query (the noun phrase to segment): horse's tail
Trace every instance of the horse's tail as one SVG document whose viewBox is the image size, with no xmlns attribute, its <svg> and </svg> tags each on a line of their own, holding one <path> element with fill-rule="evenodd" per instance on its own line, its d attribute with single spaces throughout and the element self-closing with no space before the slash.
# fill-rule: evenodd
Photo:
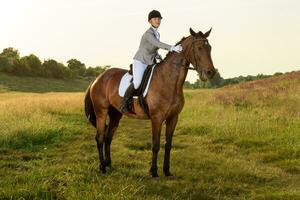
<svg viewBox="0 0 300 200">
<path fill-rule="evenodd" d="M 85 106 L 85 114 L 87 118 L 95 128 L 96 126 L 96 116 L 94 110 L 94 109 L 90 95 L 90 88 L 92 84 L 92 82 L 87 89 L 86 92 L 84 101 L 85 105 L 84 108 Z"/>
</svg>

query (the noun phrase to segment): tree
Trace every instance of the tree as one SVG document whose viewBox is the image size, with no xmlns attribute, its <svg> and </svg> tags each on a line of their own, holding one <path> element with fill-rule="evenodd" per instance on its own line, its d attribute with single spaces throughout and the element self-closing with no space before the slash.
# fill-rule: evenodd
<svg viewBox="0 0 300 200">
<path fill-rule="evenodd" d="M 188 81 L 185 81 L 183 85 L 184 88 L 188 88 L 189 89 L 194 87 L 193 84 Z"/>
<path fill-rule="evenodd" d="M 194 86 L 194 88 L 215 88 L 223 86 L 225 82 L 224 78 L 222 78 L 218 70 L 219 69 L 215 69 L 216 71 L 214 77 L 212 79 L 205 81 L 201 81 L 201 79 L 197 79 L 197 81 L 193 84 Z"/>
<path fill-rule="evenodd" d="M 33 76 L 43 76 L 44 74 L 44 69 L 41 62 L 39 58 L 33 54 L 28 55 L 30 56 L 25 56 L 21 58 L 22 62 L 21 63 L 27 67 L 25 68 L 28 68 L 30 72 L 28 75 Z"/>
<path fill-rule="evenodd" d="M 96 66 L 95 69 L 97 73 L 97 77 L 100 73 L 101 74 L 112 66 L 108 65 L 105 65 L 103 66 Z"/>
<path fill-rule="evenodd" d="M 84 76 L 89 77 L 93 77 L 97 76 L 97 73 L 95 69 L 91 67 L 88 67 L 85 72 Z"/>
<path fill-rule="evenodd" d="M 220 74 L 217 68 L 216 71 L 216 72 L 213 78 L 211 79 L 213 80 L 210 80 L 212 88 L 213 87 L 220 87 L 224 85 L 225 81 L 224 79 Z"/>
<path fill-rule="evenodd" d="M 85 71 L 84 76 L 91 77 L 95 77 L 101 74 L 106 70 L 112 66 L 108 65 L 105 65 L 103 66 L 97 66 L 93 68 L 94 67 L 90 67 Z"/>
<path fill-rule="evenodd" d="M 1 52 L 0 56 L 8 57 L 7 58 L 19 59 L 20 57 L 18 50 L 11 47 L 9 47 L 4 49 L 3 48 L 2 54 Z"/>
<path fill-rule="evenodd" d="M 86 70 L 86 68 L 85 64 L 80 62 L 79 60 L 75 59 L 71 59 L 67 61 L 68 65 L 67 66 L 75 75 L 79 76 L 83 76 Z"/>
<path fill-rule="evenodd" d="M 0 71 L 12 72 L 13 70 L 14 63 L 20 58 L 18 50 L 15 49 L 11 47 L 7 48 L 5 48 L 0 55 Z"/>
<path fill-rule="evenodd" d="M 24 76 L 30 76 L 32 73 L 32 71 L 28 61 L 26 57 L 22 57 L 21 59 L 15 61 L 13 67 L 12 71 L 15 75 Z"/>
<path fill-rule="evenodd" d="M 52 59 L 48 59 L 50 60 L 45 60 L 43 64 L 44 70 L 45 68 L 45 73 L 46 77 L 60 78 L 69 78 L 71 73 L 70 70 L 61 63 L 59 63 L 56 61 Z"/>
</svg>

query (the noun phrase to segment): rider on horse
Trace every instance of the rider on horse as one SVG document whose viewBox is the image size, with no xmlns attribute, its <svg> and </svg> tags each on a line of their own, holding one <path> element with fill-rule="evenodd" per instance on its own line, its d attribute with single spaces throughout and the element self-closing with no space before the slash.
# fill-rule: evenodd
<svg viewBox="0 0 300 200">
<path fill-rule="evenodd" d="M 160 35 L 158 31 L 158 26 L 159 28 L 162 18 L 160 12 L 152 9 L 148 16 L 148 22 L 152 25 L 143 35 L 141 39 L 139 48 L 135 55 L 133 59 L 133 80 L 127 89 L 122 99 L 120 108 L 121 112 L 130 112 L 129 102 L 132 98 L 134 91 L 140 86 L 144 72 L 147 66 L 155 63 L 155 59 L 162 60 L 160 55 L 157 52 L 159 48 L 164 49 L 170 51 L 174 51 L 178 53 L 182 52 L 182 48 L 181 44 L 172 46 L 159 41 Z"/>
</svg>

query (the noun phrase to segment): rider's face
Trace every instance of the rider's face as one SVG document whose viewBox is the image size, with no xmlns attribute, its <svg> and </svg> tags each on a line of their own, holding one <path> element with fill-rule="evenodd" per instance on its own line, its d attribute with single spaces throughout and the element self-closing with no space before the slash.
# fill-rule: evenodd
<svg viewBox="0 0 300 200">
<path fill-rule="evenodd" d="M 151 18 L 149 21 L 149 22 L 153 27 L 158 28 L 159 27 L 161 22 L 161 18 L 157 17 L 155 18 Z"/>
</svg>

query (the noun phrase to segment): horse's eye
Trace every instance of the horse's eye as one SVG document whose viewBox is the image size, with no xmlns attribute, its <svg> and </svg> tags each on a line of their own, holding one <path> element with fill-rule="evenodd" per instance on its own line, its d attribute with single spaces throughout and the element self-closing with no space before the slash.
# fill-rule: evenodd
<svg viewBox="0 0 300 200">
<path fill-rule="evenodd" d="M 198 50 L 201 50 L 202 48 L 203 47 L 198 47 Z"/>
</svg>

